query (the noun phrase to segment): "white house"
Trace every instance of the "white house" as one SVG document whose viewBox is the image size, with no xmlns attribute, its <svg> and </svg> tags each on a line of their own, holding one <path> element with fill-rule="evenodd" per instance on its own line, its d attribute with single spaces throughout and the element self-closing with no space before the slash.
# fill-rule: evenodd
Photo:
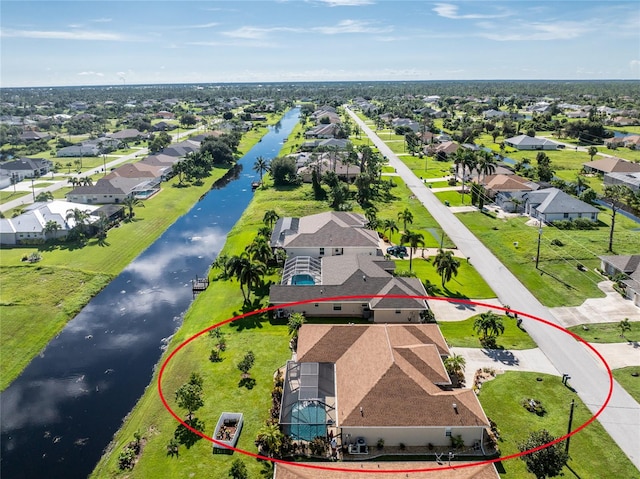
<svg viewBox="0 0 640 479">
<path fill-rule="evenodd" d="M 17 182 L 21 181 L 25 178 L 35 178 L 43 176 L 50 171 L 52 165 L 51 161 L 40 158 L 19 158 L 19 159 L 7 161 L 0 164 L 0 176 L 8 176 Z"/>
<path fill-rule="evenodd" d="M 584 218 L 596 222 L 598 219 L 598 209 L 556 188 L 548 188 L 526 193 L 522 197 L 525 203 L 525 213 L 534 218 L 541 220 L 546 223 L 562 220 L 573 220 L 579 218 Z"/>
<path fill-rule="evenodd" d="M 331 211 L 299 218 L 283 217 L 278 220 L 271 235 L 270 244 L 272 248 L 283 248 L 286 252 L 288 257 L 301 256 L 320 257 L 338 255 L 352 255 L 357 254 L 376 255 L 381 254 L 379 247 L 379 238 L 377 232 L 366 228 L 367 220 L 363 215 L 349 212 L 335 212 Z"/>
<path fill-rule="evenodd" d="M 532 137 L 525 135 L 521 135 L 513 137 L 504 140 L 504 143 L 508 146 L 521 150 L 556 150 L 558 147 L 558 143 L 552 141 L 544 138 Z"/>
</svg>

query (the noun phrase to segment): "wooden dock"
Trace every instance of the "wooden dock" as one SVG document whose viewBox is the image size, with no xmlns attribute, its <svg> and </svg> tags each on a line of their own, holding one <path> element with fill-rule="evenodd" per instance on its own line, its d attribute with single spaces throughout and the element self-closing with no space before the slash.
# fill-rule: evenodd
<svg viewBox="0 0 640 479">
<path fill-rule="evenodd" d="M 194 297 L 201 292 L 206 290 L 207 289 L 209 285 L 209 281 L 208 277 L 206 278 L 198 278 L 198 276 L 196 276 L 195 280 L 192 280 L 192 292 Z"/>
</svg>

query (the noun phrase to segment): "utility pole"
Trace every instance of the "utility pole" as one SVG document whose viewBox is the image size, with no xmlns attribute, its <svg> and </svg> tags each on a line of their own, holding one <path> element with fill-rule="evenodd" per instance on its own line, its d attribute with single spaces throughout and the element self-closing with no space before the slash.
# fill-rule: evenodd
<svg viewBox="0 0 640 479">
<path fill-rule="evenodd" d="M 540 269 L 538 268 L 540 253 L 540 249 L 542 230 L 542 223 L 540 219 L 539 222 L 538 238 L 537 247 L 537 252 L 535 266 L 536 269 Z"/>
<path fill-rule="evenodd" d="M 34 203 L 35 201 L 35 197 L 36 199 L 35 194 L 34 184 L 34 180 L 32 177 L 31 180 L 32 192 L 33 198 Z"/>
<path fill-rule="evenodd" d="M 575 400 L 572 399 L 571 403 L 569 419 L 568 427 L 568 431 L 567 434 L 570 434 L 571 432 L 573 416 L 575 403 Z M 569 452 L 570 436 L 566 438 L 565 449 L 565 453 L 568 454 Z"/>
</svg>

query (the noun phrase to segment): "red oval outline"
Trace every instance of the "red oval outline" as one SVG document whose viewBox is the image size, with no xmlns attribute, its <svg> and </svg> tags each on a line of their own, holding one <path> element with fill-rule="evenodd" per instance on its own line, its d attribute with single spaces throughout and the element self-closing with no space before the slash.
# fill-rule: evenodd
<svg viewBox="0 0 640 479">
<path fill-rule="evenodd" d="M 609 403 L 613 392 L 613 377 L 611 369 L 602 355 L 592 346 L 576 334 L 554 323 L 527 313 L 508 308 L 480 302 L 462 299 L 413 295 L 355 295 L 351 296 L 339 296 L 320 298 L 287 303 L 268 307 L 242 314 L 215 324 L 199 332 L 188 338 L 172 351 L 164 361 L 160 369 L 157 382 L 159 396 L 165 408 L 176 420 L 189 430 L 212 443 L 220 445 L 234 451 L 256 459 L 310 469 L 326 470 L 351 473 L 375 473 L 379 474 L 428 472 L 473 467 L 505 461 L 536 452 L 563 441 L 579 432 L 595 421 Z M 517 314 L 555 328 L 571 336 L 588 347 L 605 366 L 609 379 L 609 388 L 607 396 L 603 404 L 592 417 L 569 433 L 550 442 L 529 450 L 507 456 L 482 461 L 432 468 L 428 468 L 384 470 L 376 469 L 353 469 L 321 466 L 313 464 L 288 461 L 272 458 L 234 447 L 225 445 L 186 424 L 169 406 L 162 391 L 162 379 L 165 369 L 173 357 L 184 347 L 192 341 L 213 329 L 243 318 L 277 309 L 312 303 L 356 299 L 370 299 L 373 298 L 416 299 L 443 301 L 462 304 L 475 305 Z"/>
</svg>

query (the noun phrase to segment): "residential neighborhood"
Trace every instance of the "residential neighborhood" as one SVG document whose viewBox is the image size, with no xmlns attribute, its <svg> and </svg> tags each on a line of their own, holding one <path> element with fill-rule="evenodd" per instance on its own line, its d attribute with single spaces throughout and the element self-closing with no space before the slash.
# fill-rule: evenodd
<svg viewBox="0 0 640 479">
<path fill-rule="evenodd" d="M 88 272 L 102 267 L 115 283 L 124 268 L 141 275 L 111 293 L 116 315 L 134 324 L 138 309 L 145 327 L 169 310 L 173 295 L 184 295 L 184 307 L 176 314 L 192 334 L 208 329 L 174 359 L 163 354 L 178 347 L 174 320 L 151 345 L 162 373 L 157 382 L 172 416 L 159 401 L 153 401 L 153 413 L 138 411 L 109 436 L 111 453 L 98 458 L 97 477 L 145 474 L 158 467 L 177 472 L 187 460 L 208 466 L 220 478 L 238 461 L 244 451 L 291 462 L 275 464 L 267 473 L 274 478 L 343 477 L 331 468 L 399 471 L 444 468 L 443 478 L 501 477 L 503 467 L 516 477 L 532 477 L 526 457 L 500 461 L 546 427 L 552 439 L 566 434 L 564 402 L 577 401 L 583 423 L 605 399 L 604 387 L 592 385 L 602 374 L 591 348 L 600 352 L 599 334 L 609 336 L 605 358 L 620 384 L 599 417 L 599 429 L 572 438 L 572 456 L 561 464 L 593 472 L 593 446 L 604 441 L 617 451 L 606 467 L 623 474 L 637 466 L 632 443 L 621 440 L 637 423 L 617 421 L 620 407 L 638 408 L 632 375 L 640 365 L 633 354 L 640 314 L 638 271 L 638 160 L 635 141 L 585 141 L 587 131 L 619 135 L 620 117 L 637 119 L 640 106 L 613 107 L 604 94 L 596 100 L 548 93 L 454 94 L 417 85 L 414 94 L 397 97 L 371 87 L 365 96 L 349 84 L 337 98 L 310 87 L 296 97 L 276 88 L 261 96 L 246 87 L 180 89 L 174 96 L 131 87 L 125 99 L 105 93 L 71 101 L 58 107 L 44 101 L 22 120 L 20 105 L 2 98 L 9 112 L 0 123 L 6 138 L 0 170 L 4 183 L 0 227 L 4 275 L 20 269 L 49 279 L 68 264 Z M 584 346 L 566 334 L 559 340 L 537 317 L 590 338 Z M 189 257 L 200 269 L 162 265 Z M 21 379 L 19 370 L 2 395 L 10 395 Z M 163 257 L 144 259 L 163 244 Z M 79 337 L 84 342 L 97 340 L 94 330 Z M 100 374 L 119 376 L 116 369 L 105 365 Z M 90 312 L 97 289 L 84 301 Z M 152 434 L 154 416 L 163 430 Z M 78 272 L 78 286 L 90 282 Z M 306 469 L 320 463 L 329 470 Z M 33 357 L 55 337 L 48 337 Z"/>
</svg>

